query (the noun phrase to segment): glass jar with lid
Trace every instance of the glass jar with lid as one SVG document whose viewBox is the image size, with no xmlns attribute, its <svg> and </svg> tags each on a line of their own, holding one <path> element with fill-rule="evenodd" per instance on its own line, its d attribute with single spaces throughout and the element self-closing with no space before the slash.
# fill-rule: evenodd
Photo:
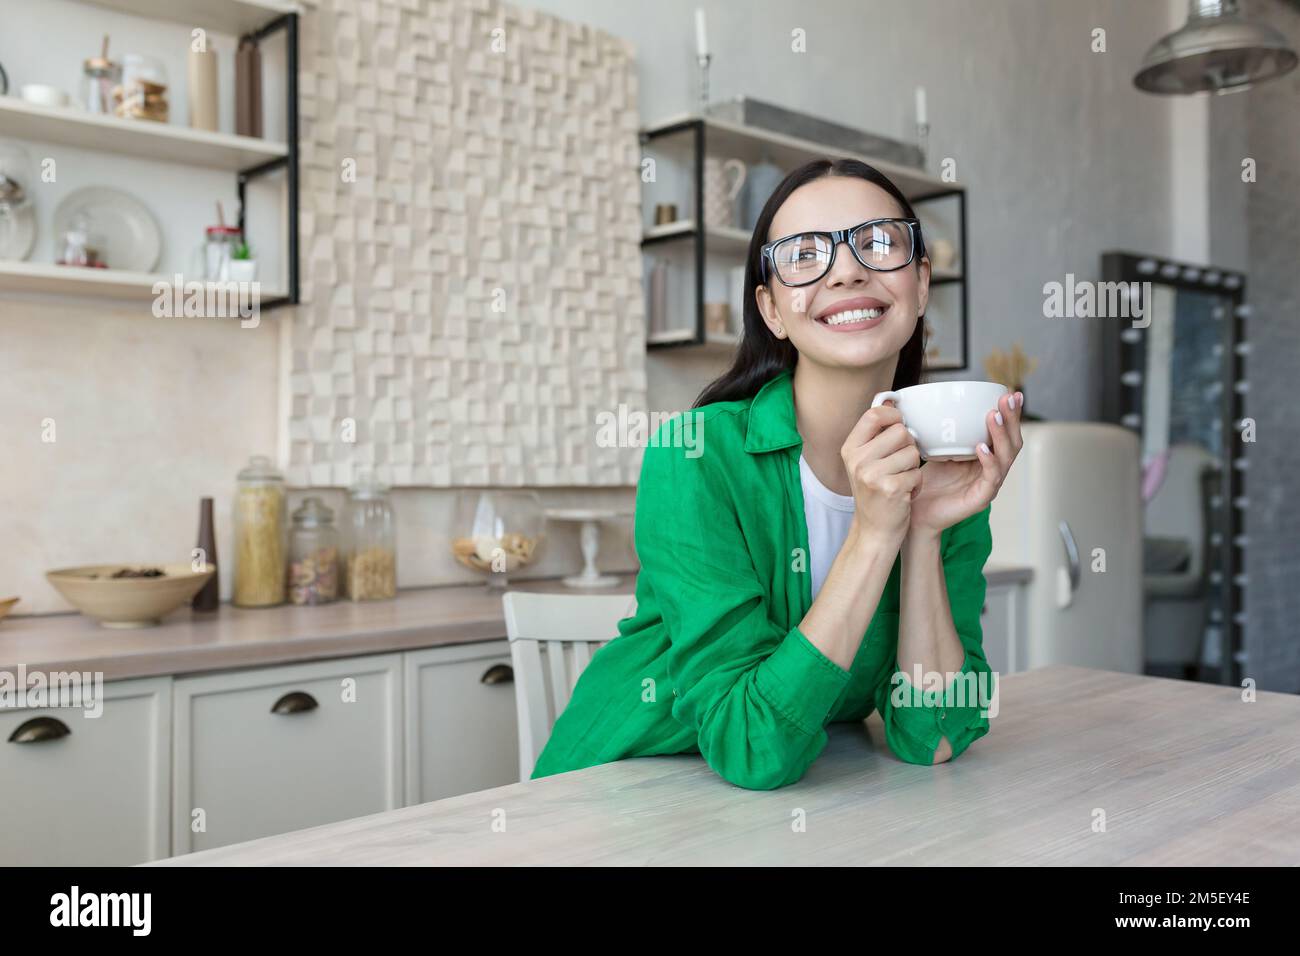
<svg viewBox="0 0 1300 956">
<path fill-rule="evenodd" d="M 339 534 L 333 523 L 334 513 L 317 497 L 309 497 L 294 511 L 289 553 L 288 596 L 290 603 L 297 605 L 315 605 L 333 602 L 338 596 L 338 555 Z"/>
<path fill-rule="evenodd" d="M 285 596 L 286 552 L 287 541 L 286 494 L 283 477 L 266 456 L 253 456 L 247 467 L 239 472 L 234 510 L 235 566 L 232 603 L 242 607 L 267 607 L 283 604 Z"/>
<path fill-rule="evenodd" d="M 396 565 L 395 528 L 388 487 L 364 472 L 350 488 L 345 509 L 343 544 L 345 559 L 345 587 L 347 595 L 353 601 L 388 599 L 396 596 Z"/>
<path fill-rule="evenodd" d="M 120 85 L 122 78 L 122 69 L 120 64 L 108 58 L 106 37 L 103 56 L 89 58 L 84 61 L 80 85 L 80 100 L 83 107 L 90 113 L 100 115 L 110 115 L 115 111 L 114 91 Z"/>
<path fill-rule="evenodd" d="M 114 92 L 114 114 L 121 118 L 147 120 L 165 123 L 169 120 L 168 81 L 166 68 L 162 61 L 156 57 L 139 54 L 127 54 L 122 61 L 122 83 Z"/>
</svg>

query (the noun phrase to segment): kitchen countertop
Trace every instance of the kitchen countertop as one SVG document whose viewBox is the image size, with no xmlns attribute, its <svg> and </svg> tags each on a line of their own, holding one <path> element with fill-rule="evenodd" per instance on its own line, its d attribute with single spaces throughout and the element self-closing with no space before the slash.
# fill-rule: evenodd
<svg viewBox="0 0 1300 956">
<path fill-rule="evenodd" d="M 283 605 L 275 608 L 245 609 L 223 604 L 217 613 L 197 613 L 183 607 L 155 627 L 124 630 L 105 629 L 80 614 L 10 617 L 0 622 L 0 670 L 102 672 L 105 681 L 242 668 L 505 639 L 506 631 L 500 596 L 478 584 L 402 590 L 394 600 L 356 603 L 345 601 L 314 607 Z M 558 578 L 523 581 L 509 585 L 515 590 L 576 594 L 634 593 L 635 574 L 624 574 L 618 587 L 591 592 L 565 587 Z M 1008 584 L 1031 578 L 1030 568 L 988 567 L 985 573 L 990 584 Z"/>
<path fill-rule="evenodd" d="M 828 747 L 798 783 L 773 791 L 742 790 L 721 779 L 696 755 L 636 758 L 165 860 L 148 865 L 617 865 L 787 864 L 798 865 L 998 864 L 1077 865 L 1296 865 L 1300 854 L 1300 697 L 1262 692 L 1254 703 L 1242 702 L 1240 689 L 1056 665 L 1003 678 L 991 731 L 953 762 L 929 768 L 903 763 L 888 752 L 878 714 L 864 722 L 832 724 Z M 791 827 L 796 810 L 804 814 L 806 832 Z M 1093 832 L 1099 810 L 1106 813 L 1104 832 Z M 491 826 L 503 812 L 508 823 L 503 833 Z"/>
</svg>

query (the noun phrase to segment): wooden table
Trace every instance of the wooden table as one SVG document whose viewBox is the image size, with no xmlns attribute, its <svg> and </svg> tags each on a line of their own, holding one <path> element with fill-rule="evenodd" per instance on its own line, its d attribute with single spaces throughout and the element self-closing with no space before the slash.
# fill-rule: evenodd
<svg viewBox="0 0 1300 956">
<path fill-rule="evenodd" d="M 955 761 L 931 768 L 901 763 L 885 747 L 880 719 L 831 726 L 831 743 L 800 782 L 775 791 L 750 791 L 730 785 L 711 771 L 698 755 L 638 758 L 166 860 L 152 865 L 992 864 L 1179 865 L 1300 864 L 1300 697 L 1268 692 L 1245 704 L 1238 689 L 1068 667 L 1053 667 L 1004 677 L 991 732 Z M 1105 813 L 1105 832 L 1093 832 L 1099 809 Z"/>
</svg>

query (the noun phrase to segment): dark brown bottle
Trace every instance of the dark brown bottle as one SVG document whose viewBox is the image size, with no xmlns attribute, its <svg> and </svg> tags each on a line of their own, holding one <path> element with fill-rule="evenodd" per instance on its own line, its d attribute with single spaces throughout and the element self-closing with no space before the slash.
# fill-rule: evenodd
<svg viewBox="0 0 1300 956">
<path fill-rule="evenodd" d="M 197 548 L 202 549 L 206 562 L 218 567 L 218 569 L 192 600 L 192 608 L 196 611 L 216 611 L 219 606 L 219 573 L 213 515 L 213 497 L 202 497 L 200 505 L 200 524 L 197 544 Z"/>
</svg>

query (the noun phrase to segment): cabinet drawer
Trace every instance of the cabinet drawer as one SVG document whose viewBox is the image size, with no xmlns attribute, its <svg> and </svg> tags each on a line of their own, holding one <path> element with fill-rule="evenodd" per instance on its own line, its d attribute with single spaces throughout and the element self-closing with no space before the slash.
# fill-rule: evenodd
<svg viewBox="0 0 1300 956">
<path fill-rule="evenodd" d="M 125 866 L 168 856 L 170 768 L 170 677 L 104 683 L 101 713 L 95 717 L 93 691 L 82 710 L 80 695 L 76 707 L 0 710 L 0 860 L 0 865 Z M 10 738 L 26 724 L 24 737 L 49 735 L 45 738 L 23 743 Z"/>
<path fill-rule="evenodd" d="M 173 798 L 173 841 L 176 854 L 229 844 L 396 808 L 401 800 L 401 655 L 392 654 L 234 672 L 175 680 L 175 784 Z M 205 831 L 195 832 L 195 810 L 201 810 Z"/>
<path fill-rule="evenodd" d="M 415 804 L 518 782 L 518 743 L 513 678 L 484 684 L 485 675 L 501 676 L 509 672 L 511 661 L 507 640 L 439 648 L 406 653 L 407 747 L 407 804 Z"/>
</svg>

